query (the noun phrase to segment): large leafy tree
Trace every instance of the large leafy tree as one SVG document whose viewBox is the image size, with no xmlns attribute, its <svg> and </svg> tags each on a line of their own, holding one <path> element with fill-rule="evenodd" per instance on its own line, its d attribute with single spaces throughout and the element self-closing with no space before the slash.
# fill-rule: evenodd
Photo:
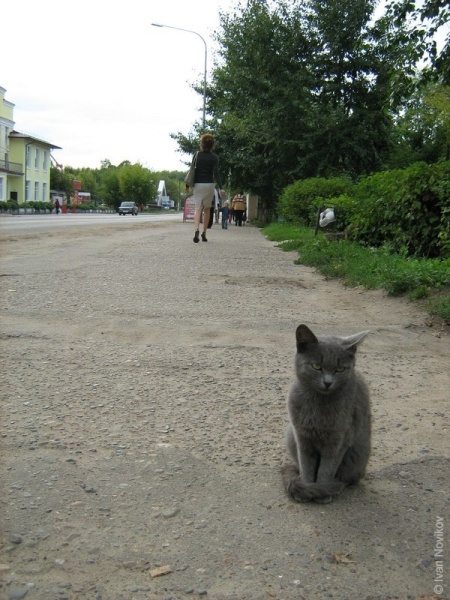
<svg viewBox="0 0 450 600">
<path fill-rule="evenodd" d="M 82 190 L 91 194 L 91 198 L 94 203 L 98 200 L 98 178 L 95 174 L 99 171 L 89 168 L 84 168 L 79 170 L 77 174 L 77 179 L 81 180 Z"/>
<path fill-rule="evenodd" d="M 73 174 L 70 171 L 70 169 L 61 170 L 51 165 L 50 174 L 50 186 L 51 190 L 57 191 L 65 193 L 67 199 L 70 199 L 73 194 L 73 182 L 75 178 Z"/>
<path fill-rule="evenodd" d="M 311 52 L 309 68 L 315 85 L 310 91 L 313 108 L 314 126 L 305 140 L 306 150 L 300 158 L 301 176 L 343 174 L 355 176 L 376 170 L 381 166 L 383 157 L 388 147 L 389 132 L 391 120 L 388 108 L 388 72 L 392 67 L 393 59 L 385 52 L 377 39 L 374 27 L 370 24 L 375 6 L 373 0 L 345 0 L 339 3 L 332 0 L 309 0 L 306 6 L 306 32 Z"/>
<path fill-rule="evenodd" d="M 391 0 L 388 4 L 386 14 L 387 21 L 390 25 L 390 41 L 394 46 L 398 41 L 400 31 L 400 36 L 406 35 L 410 42 L 415 44 L 411 47 L 411 51 L 415 53 L 416 61 L 423 60 L 426 66 L 422 71 L 422 76 L 425 80 L 436 79 L 446 85 L 450 85 L 450 34 L 448 27 L 450 20 L 450 3 L 446 0 Z M 438 48 L 437 37 L 441 37 L 442 42 Z"/>
<path fill-rule="evenodd" d="M 374 7 L 372 0 L 315 0 L 283 2 L 269 2 L 265 0 L 248 0 L 246 7 L 238 7 L 231 14 L 221 16 L 221 28 L 217 36 L 220 46 L 220 62 L 214 71 L 208 91 L 208 111 L 211 116 L 209 123 L 216 135 L 222 164 L 230 178 L 232 188 L 243 187 L 258 194 L 267 213 L 271 212 L 280 190 L 288 183 L 299 178 L 345 174 L 356 176 L 379 169 L 389 146 L 391 97 L 390 74 L 396 68 L 397 58 L 376 26 L 370 25 Z M 192 139 L 179 134 L 178 139 L 182 150 L 191 150 Z"/>
<path fill-rule="evenodd" d="M 303 135 L 309 131 L 311 126 L 311 102 L 309 92 L 312 82 L 307 66 L 308 42 L 304 35 L 300 15 L 290 11 L 283 3 L 271 8 L 266 1 L 248 2 L 247 8 L 230 15 L 222 15 L 222 31 L 218 38 L 221 44 L 221 66 L 216 68 L 210 89 L 209 109 L 223 155 L 222 161 L 232 189 L 245 188 L 259 194 L 263 207 L 270 213 L 278 191 L 297 175 L 298 157 L 302 151 Z"/>
<path fill-rule="evenodd" d="M 118 179 L 121 198 L 133 201 L 139 205 L 143 204 L 145 205 L 153 200 L 157 193 L 157 184 L 155 175 L 141 165 L 128 163 L 123 165 L 118 171 Z"/>
<path fill-rule="evenodd" d="M 230 15 L 222 14 L 222 29 L 218 37 L 220 45 L 220 65 L 214 70 L 208 92 L 209 127 L 216 135 L 217 144 L 216 151 L 220 155 L 222 176 L 230 190 L 244 188 L 258 194 L 266 206 L 270 206 L 270 201 L 285 179 L 285 171 L 295 169 L 295 147 L 298 143 L 293 134 L 292 121 L 306 125 L 307 104 L 301 74 L 296 58 L 302 55 L 301 29 L 294 26 L 290 30 L 282 6 L 271 10 L 266 1 L 250 1 L 245 9 L 237 8 Z M 196 149 L 199 131 L 198 127 L 188 136 L 179 133 L 175 136 L 182 151 L 191 153 Z M 284 157 L 283 170 L 280 170 L 280 150 Z M 299 35 L 299 43 L 291 43 L 297 31 Z"/>
<path fill-rule="evenodd" d="M 392 150 L 399 151 L 399 142 L 408 144 L 407 138 L 398 135 L 398 115 L 404 114 L 411 95 L 417 87 L 417 64 L 428 51 L 435 67 L 445 71 L 433 50 L 425 21 L 431 21 L 435 27 L 442 23 L 446 14 L 441 0 L 425 0 L 421 26 L 415 26 L 405 16 L 415 8 L 414 0 L 394 0 L 403 11 L 393 9 L 377 21 L 373 19 L 376 0 L 248 0 L 228 14 L 221 14 L 221 27 L 216 36 L 220 46 L 219 58 L 207 90 L 210 129 L 216 134 L 222 169 L 228 177 L 231 190 L 242 187 L 259 195 L 268 217 L 271 213 L 281 189 L 295 179 L 344 175 L 354 178 L 385 168 L 389 163 Z M 188 137 L 180 133 L 176 137 L 182 151 L 193 152 L 200 130 L 199 123 Z"/>
<path fill-rule="evenodd" d="M 122 200 L 119 181 L 119 172 L 118 168 L 110 164 L 102 164 L 101 175 L 100 194 L 103 202 L 112 208 L 118 208 Z"/>
<path fill-rule="evenodd" d="M 390 154 L 388 164 L 389 168 L 400 168 L 410 166 L 413 162 L 422 161 L 429 163 L 435 163 L 441 160 L 450 160 L 450 87 L 435 83 L 431 83 L 426 86 L 419 86 L 410 97 L 404 108 L 396 119 L 392 135 L 393 143 L 393 148 Z"/>
</svg>

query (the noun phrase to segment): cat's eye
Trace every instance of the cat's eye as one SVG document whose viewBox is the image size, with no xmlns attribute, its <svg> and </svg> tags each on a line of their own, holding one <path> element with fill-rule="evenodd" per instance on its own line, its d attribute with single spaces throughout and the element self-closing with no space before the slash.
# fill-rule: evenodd
<svg viewBox="0 0 450 600">
<path fill-rule="evenodd" d="M 322 365 L 318 363 L 312 363 L 311 365 L 313 369 L 318 370 L 322 370 Z"/>
<path fill-rule="evenodd" d="M 336 371 L 334 372 L 341 373 L 345 371 L 345 367 L 338 367 L 334 370 Z"/>
</svg>

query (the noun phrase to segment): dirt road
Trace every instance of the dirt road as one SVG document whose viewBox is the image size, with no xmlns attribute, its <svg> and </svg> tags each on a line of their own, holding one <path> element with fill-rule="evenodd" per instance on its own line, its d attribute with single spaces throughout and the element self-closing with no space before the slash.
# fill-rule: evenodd
<svg viewBox="0 0 450 600">
<path fill-rule="evenodd" d="M 347 289 L 294 262 L 297 254 L 283 252 L 253 227 L 212 228 L 208 243 L 192 244 L 192 224 L 161 224 L 38 235 L 2 235 L 2 251 L 1 516 L 0 598 L 36 600 L 157 600 L 206 597 L 212 600 L 275 599 L 335 600 L 449 598 L 449 429 L 450 349 L 448 329 L 426 326 L 427 315 L 408 301 L 358 289 Z M 357 363 L 370 384 L 373 414 L 373 452 L 365 482 L 345 492 L 331 505 L 295 504 L 283 491 L 279 468 L 287 459 L 282 440 L 287 419 L 286 397 L 293 375 L 296 325 L 306 323 L 317 333 L 351 334 L 369 328 L 371 332 L 359 351 Z M 444 555 L 438 555 L 444 535 Z"/>
</svg>

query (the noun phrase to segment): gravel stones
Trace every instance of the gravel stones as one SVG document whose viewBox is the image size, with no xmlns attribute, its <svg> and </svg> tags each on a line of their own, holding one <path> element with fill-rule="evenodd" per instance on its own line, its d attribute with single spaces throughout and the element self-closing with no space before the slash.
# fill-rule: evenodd
<svg viewBox="0 0 450 600">
<path fill-rule="evenodd" d="M 0 600 L 25 597 L 35 600 L 147 600 L 204 596 L 214 600 L 357 598 L 431 594 L 433 577 L 432 547 L 435 515 L 442 514 L 448 501 L 448 448 L 444 434 L 448 416 L 448 378 L 441 365 L 449 363 L 448 335 L 437 339 L 421 322 L 421 313 L 402 299 L 385 298 L 381 293 L 346 289 L 293 262 L 297 255 L 280 251 L 255 228 L 212 229 L 206 245 L 192 245 L 191 225 L 181 223 L 97 231 L 95 235 L 82 230 L 8 242 L 3 257 L 6 272 L 18 274 L 11 286 L 17 291 L 2 298 L 3 333 L 2 410 L 2 520 Z M 287 457 L 282 443 L 287 417 L 285 399 L 293 375 L 294 331 L 300 322 L 342 335 L 368 328 L 372 332 L 358 356 L 358 365 L 370 382 L 374 419 L 374 448 L 367 479 L 327 507 L 295 504 L 284 494 L 279 469 Z M 331 562 L 332 555 L 351 557 L 352 562 Z M 171 570 L 152 578 L 150 572 L 169 566 Z M 123 269 L 123 256 L 135 257 Z"/>
</svg>

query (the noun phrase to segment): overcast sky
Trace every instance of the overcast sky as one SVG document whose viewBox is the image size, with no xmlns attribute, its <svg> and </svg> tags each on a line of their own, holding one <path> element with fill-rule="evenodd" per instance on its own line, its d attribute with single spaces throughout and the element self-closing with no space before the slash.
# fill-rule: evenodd
<svg viewBox="0 0 450 600">
<path fill-rule="evenodd" d="M 72 3 L 56 0 L 7 0 L 1 4 L 1 33 L 0 86 L 6 89 L 6 99 L 15 104 L 14 117 L 16 130 L 44 139 L 63 148 L 53 152 L 55 159 L 64 166 L 100 168 L 102 160 L 109 159 L 115 166 L 126 160 L 140 163 L 152 170 L 185 170 L 189 157 L 178 152 L 176 142 L 170 138 L 170 133 L 189 132 L 194 121 L 202 119 L 203 98 L 192 90 L 191 83 L 203 80 L 205 47 L 198 35 L 168 28 L 151 27 L 153 22 L 195 31 L 206 40 L 208 52 L 208 71 L 212 66 L 215 47 L 211 36 L 219 23 L 219 10 L 228 13 L 239 4 L 238 0 L 83 0 Z"/>
<path fill-rule="evenodd" d="M 187 156 L 177 152 L 177 143 L 169 137 L 172 132 L 188 133 L 193 122 L 202 118 L 203 99 L 190 88 L 192 83 L 203 79 L 205 46 L 197 35 L 167 28 L 151 27 L 153 22 L 196 31 L 206 40 L 208 51 L 208 70 L 212 65 L 214 46 L 211 36 L 219 21 L 219 9 L 227 13 L 238 4 L 238 0 L 128 0 L 122 3 L 115 0 L 78 0 L 74 4 L 58 0 L 9 0 L 2 4 L 0 86 L 7 90 L 5 98 L 14 104 L 15 129 L 50 142 L 63 148 L 53 151 L 54 159 L 66 166 L 100 168 L 102 160 L 109 159 L 115 166 L 126 160 L 139 162 L 152 170 L 186 170 Z"/>
</svg>

